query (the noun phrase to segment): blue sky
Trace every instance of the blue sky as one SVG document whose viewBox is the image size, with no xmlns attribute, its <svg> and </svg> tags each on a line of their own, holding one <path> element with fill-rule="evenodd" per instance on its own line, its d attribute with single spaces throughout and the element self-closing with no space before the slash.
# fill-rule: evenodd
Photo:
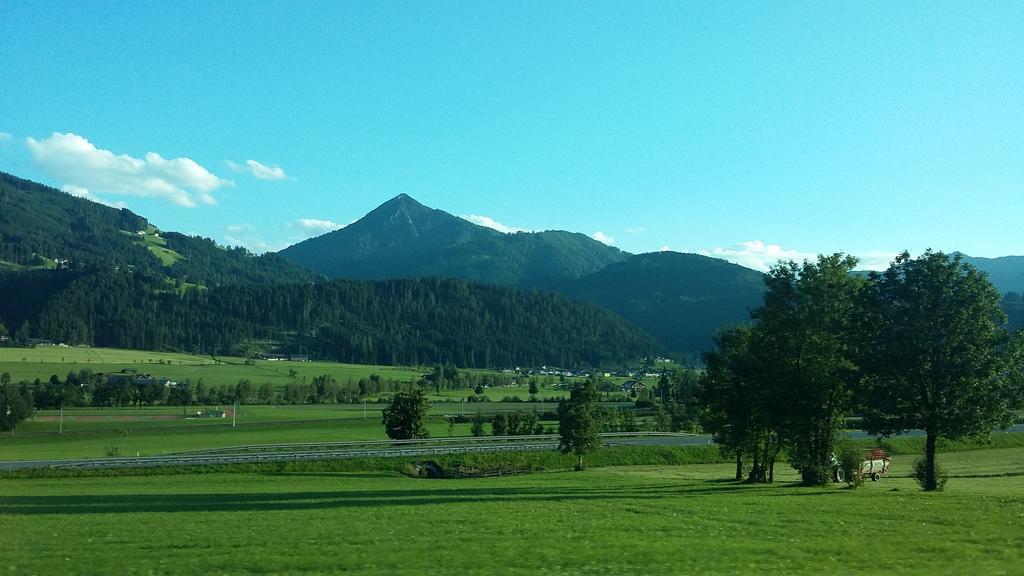
<svg viewBox="0 0 1024 576">
<path fill-rule="evenodd" d="M 899 250 L 959 250 L 975 256 L 1024 255 L 1024 4 L 1020 2 L 618 2 L 5 2 L 0 58 L 0 169 L 146 215 L 156 225 L 264 252 L 348 223 L 401 192 L 428 205 L 508 229 L 563 229 L 590 234 L 629 252 L 674 250 L 718 255 L 754 267 L 822 252 L 849 251 L 874 268 Z"/>
</svg>

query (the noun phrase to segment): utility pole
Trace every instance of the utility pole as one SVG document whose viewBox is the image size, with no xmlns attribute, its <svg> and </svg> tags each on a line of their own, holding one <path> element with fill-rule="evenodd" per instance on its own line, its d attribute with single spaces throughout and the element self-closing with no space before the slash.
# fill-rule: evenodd
<svg viewBox="0 0 1024 576">
<path fill-rule="evenodd" d="M 366 400 L 365 395 L 362 401 L 363 405 L 363 418 L 364 422 L 367 418 L 366 409 Z"/>
<path fill-rule="evenodd" d="M 232 419 L 232 427 L 234 428 L 236 425 L 237 404 L 237 400 L 236 399 L 233 406 Z"/>
<path fill-rule="evenodd" d="M 63 426 L 63 404 L 61 404 L 60 407 L 59 429 L 59 435 L 62 436 Z"/>
</svg>

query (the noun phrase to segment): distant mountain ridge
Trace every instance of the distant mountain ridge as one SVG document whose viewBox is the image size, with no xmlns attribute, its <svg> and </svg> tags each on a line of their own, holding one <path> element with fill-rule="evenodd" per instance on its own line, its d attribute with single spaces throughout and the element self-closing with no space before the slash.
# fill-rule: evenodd
<svg viewBox="0 0 1024 576">
<path fill-rule="evenodd" d="M 963 260 L 988 275 L 988 279 L 997 289 L 1001 293 L 1015 292 L 1019 294 L 1024 294 L 1024 256 L 1008 256 L 992 258 L 976 257 L 961 254 Z"/>
<path fill-rule="evenodd" d="M 632 255 L 581 234 L 561 231 L 502 233 L 425 206 L 404 194 L 389 200 L 349 226 L 282 250 L 281 257 L 335 278 L 372 279 L 419 277 L 453 277 L 495 284 L 559 292 L 577 300 L 593 303 L 615 312 L 653 334 L 667 349 L 694 359 L 708 348 L 713 332 L 724 325 L 748 321 L 748 310 L 760 302 L 763 287 L 760 273 L 719 259 L 673 252 Z"/>
<path fill-rule="evenodd" d="M 417 364 L 454 363 L 463 367 L 487 368 L 521 365 L 613 367 L 664 354 L 663 348 L 647 333 L 608 310 L 556 294 L 444 278 L 369 281 L 331 280 L 273 254 L 255 256 L 241 248 L 220 247 L 210 240 L 156 229 L 147 219 L 128 210 L 109 207 L 0 172 L 0 334 L 10 334 L 16 345 L 39 339 L 66 343 L 158 350 L 183 350 L 207 354 L 249 354 L 270 349 L 348 362 L 376 364 Z M 371 229 L 386 231 L 383 235 L 364 237 L 364 251 L 371 259 L 382 243 L 404 241 L 426 245 L 446 230 L 458 234 L 478 231 L 451 226 L 451 216 L 421 206 L 402 196 L 366 222 Z"/>
<path fill-rule="evenodd" d="M 551 288 L 563 280 L 581 277 L 627 258 L 628 254 L 581 234 L 562 231 L 503 233 L 469 222 L 441 210 L 428 208 L 407 195 L 402 194 L 381 205 L 356 222 L 336 231 L 298 243 L 279 252 L 280 256 L 293 263 L 335 278 L 371 280 L 436 276 L 458 278 L 488 283 L 531 288 Z"/>
<path fill-rule="evenodd" d="M 749 311 L 762 303 L 763 273 L 715 258 L 670 252 L 633 255 L 603 244 L 587 236 L 563 231 L 506 234 L 474 224 L 440 210 L 429 208 L 402 193 L 345 228 L 299 243 L 280 252 L 281 257 L 334 278 L 375 279 L 422 277 L 452 277 L 494 284 L 553 291 L 609 309 L 654 335 L 662 345 L 678 355 L 694 359 L 710 347 L 712 334 L 721 327 L 749 321 Z M 985 273 L 1001 292 L 1024 292 L 1024 256 L 989 259 L 964 257 Z M 1011 325 L 1017 325 L 1019 315 L 1010 309 Z"/>
<path fill-rule="evenodd" d="M 763 274 L 726 261 L 698 255 L 665 251 L 636 255 L 561 287 L 560 291 L 568 296 L 605 307 L 644 328 L 670 350 L 694 357 L 709 347 L 711 335 L 721 327 L 749 322 L 749 311 L 761 304 L 764 290 Z"/>
<path fill-rule="evenodd" d="M 99 316 L 111 312 L 91 300 L 83 286 L 105 286 L 106 293 L 124 289 L 124 271 L 145 279 L 132 282 L 136 307 L 125 313 L 140 319 L 105 341 L 144 346 L 211 346 L 210 342 L 188 340 L 156 331 L 145 322 L 170 322 L 154 308 L 171 296 L 181 298 L 193 290 L 255 286 L 266 287 L 259 297 L 289 305 L 294 314 L 304 315 L 311 304 L 291 285 L 321 283 L 324 275 L 347 280 L 389 280 L 405 278 L 452 278 L 494 285 L 557 293 L 605 309 L 572 308 L 551 294 L 540 294 L 527 308 L 548 307 L 562 321 L 573 317 L 576 329 L 604 330 L 604 334 L 628 334 L 634 351 L 654 349 L 644 336 L 611 326 L 621 317 L 656 338 L 659 344 L 673 354 L 693 361 L 709 348 L 712 334 L 721 327 L 748 321 L 748 311 L 760 305 L 763 292 L 762 273 L 715 258 L 671 252 L 632 255 L 581 234 L 562 231 L 505 234 L 425 206 L 402 193 L 345 228 L 289 247 L 278 254 L 253 255 L 241 248 L 222 247 L 208 239 L 158 230 L 140 215 L 77 198 L 55 189 L 0 172 L 0 319 L 10 331 L 47 339 L 56 331 L 74 341 L 99 341 L 101 331 L 88 314 L 75 314 L 74 306 L 93 306 Z M 332 335 L 319 341 L 323 354 L 345 338 L 401 351 L 411 335 L 401 332 L 413 316 L 387 318 L 387 326 L 334 326 L 348 317 L 327 307 L 316 333 Z M 488 307 L 500 307 L 515 291 L 491 293 L 473 283 L 457 289 L 423 289 L 431 284 L 407 284 L 424 302 L 413 300 L 408 309 L 419 313 L 433 306 L 453 309 L 472 301 L 486 301 Z M 1001 292 L 1024 294 L 1024 256 L 977 258 L 963 258 L 985 273 Z M 282 319 L 272 328 L 245 316 L 265 305 L 243 306 L 245 321 L 218 337 L 217 350 L 232 346 L 231 339 L 260 335 L 286 342 L 295 337 L 295 328 Z M 568 338 L 547 326 L 522 307 L 495 320 L 497 330 L 529 317 L 533 329 L 542 331 L 544 345 L 553 349 Z M 487 343 L 478 335 L 476 345 L 459 340 L 454 332 L 442 338 L 463 348 L 457 356 L 485 362 L 499 358 L 493 340 Z M 1013 328 L 1024 327 L 1024 299 L 1012 293 L 1002 302 Z M 437 300 L 439 294 L 465 294 L 465 302 Z M 221 315 L 223 306 L 215 301 L 209 317 L 238 318 Z M 247 299 L 248 291 L 226 290 L 218 293 Z M 203 299 L 196 299 L 189 313 L 203 314 Z M 575 348 L 558 356 L 581 358 L 580 351 Z M 434 353 L 444 358 L 444 348 L 435 341 Z M 350 290 L 378 290 L 376 284 Z M 149 330 L 149 336 L 140 340 L 135 337 Z M 379 305 L 389 306 L 385 293 Z M 528 357 L 539 358 L 534 347 Z M 529 347 L 515 342 L 518 351 Z"/>
</svg>

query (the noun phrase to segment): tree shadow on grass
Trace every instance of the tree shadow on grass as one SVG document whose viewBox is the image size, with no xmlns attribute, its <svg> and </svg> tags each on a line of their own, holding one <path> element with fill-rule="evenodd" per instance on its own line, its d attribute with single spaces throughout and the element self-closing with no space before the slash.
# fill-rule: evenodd
<svg viewBox="0 0 1024 576">
<path fill-rule="evenodd" d="M 262 472 L 256 473 L 260 476 L 279 477 L 319 477 L 336 479 L 351 478 L 382 478 L 391 479 L 400 478 L 403 476 L 396 472 L 349 472 L 337 471 L 335 472 L 327 471 L 321 472 Z"/>
<path fill-rule="evenodd" d="M 797 483 L 768 485 L 736 482 L 665 483 L 653 485 L 628 486 L 622 485 L 592 487 L 543 486 L 515 487 L 504 485 L 482 486 L 478 483 L 468 485 L 463 481 L 416 481 L 418 487 L 409 489 L 195 494 L 68 495 L 44 496 L 0 496 L 0 515 L 171 513 L 234 511 L 274 511 L 390 507 L 406 507 L 453 504 L 498 504 L 609 501 L 633 502 L 700 495 L 807 496 L 839 493 L 834 489 L 806 488 Z M 338 478 L 357 476 L 368 478 L 395 478 L 387 473 L 325 473 L 297 473 Z M 296 473 L 280 473 L 285 477 Z"/>
<path fill-rule="evenodd" d="M 637 493 L 626 490 L 546 488 L 511 488 L 494 486 L 485 488 L 467 488 L 440 490 L 429 489 L 326 492 L 239 493 L 36 496 L 0 496 L 0 514 L 25 515 L 54 514 L 73 514 L 214 512 L 219 511 L 274 511 L 458 504 L 631 500 L 665 497 L 663 492 Z"/>
</svg>

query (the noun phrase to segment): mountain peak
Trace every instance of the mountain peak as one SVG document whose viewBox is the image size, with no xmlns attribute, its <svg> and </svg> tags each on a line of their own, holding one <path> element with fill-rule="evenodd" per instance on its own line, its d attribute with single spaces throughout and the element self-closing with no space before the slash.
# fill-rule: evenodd
<svg viewBox="0 0 1024 576">
<path fill-rule="evenodd" d="M 365 216 L 363 218 L 371 221 L 383 219 L 391 220 L 400 216 L 404 216 L 404 219 L 417 219 L 436 211 L 422 204 L 407 194 L 401 193 L 380 205 Z"/>
<path fill-rule="evenodd" d="M 414 206 L 425 207 L 424 205 L 405 193 L 401 193 L 380 205 L 382 206 Z"/>
<path fill-rule="evenodd" d="M 509 235 L 477 225 L 441 210 L 422 205 L 407 194 L 398 194 L 349 226 L 286 248 L 279 253 L 288 260 L 335 277 L 358 279 L 376 279 L 432 276 L 461 278 L 483 282 L 539 288 L 549 288 L 565 278 L 576 278 L 627 257 L 620 250 L 606 246 L 584 235 L 565 232 L 550 232 Z"/>
<path fill-rule="evenodd" d="M 436 226 L 439 221 L 444 221 L 455 218 L 445 212 L 423 205 L 407 194 L 402 193 L 385 202 L 367 214 L 354 225 L 358 229 L 362 229 L 372 232 L 385 232 L 389 234 L 396 234 L 418 236 L 420 228 Z"/>
</svg>

